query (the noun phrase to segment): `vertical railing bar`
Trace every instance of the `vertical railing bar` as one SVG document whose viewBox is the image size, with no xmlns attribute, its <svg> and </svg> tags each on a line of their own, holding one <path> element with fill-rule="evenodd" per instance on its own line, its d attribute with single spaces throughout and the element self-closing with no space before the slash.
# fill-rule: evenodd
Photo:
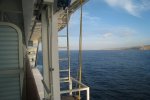
<svg viewBox="0 0 150 100">
<path fill-rule="evenodd" d="M 90 100 L 90 90 L 88 86 L 87 91 L 87 100 Z"/>
</svg>

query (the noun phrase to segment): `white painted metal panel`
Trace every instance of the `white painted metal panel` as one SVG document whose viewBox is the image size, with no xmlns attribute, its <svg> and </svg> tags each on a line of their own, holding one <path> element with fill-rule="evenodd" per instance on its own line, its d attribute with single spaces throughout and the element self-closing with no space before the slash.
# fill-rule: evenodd
<svg viewBox="0 0 150 100">
<path fill-rule="evenodd" d="M 20 88 L 19 79 L 19 75 L 10 75 L 12 76 L 6 75 L 8 76 L 4 75 L 6 76 L 0 76 L 0 100 L 20 100 Z"/>
<path fill-rule="evenodd" d="M 20 68 L 19 67 L 19 63 L 18 58 L 19 60 L 18 56 L 19 57 L 18 53 L 19 55 L 18 51 L 19 53 L 18 45 L 19 47 L 18 43 L 19 45 L 19 40 L 18 40 L 19 38 L 17 34 L 18 34 L 17 31 L 9 26 L 0 26 L 0 52 L 2 52 L 3 53 L 6 52 L 4 51 L 9 52 L 9 51 L 13 53 L 6 54 L 8 53 L 5 53 L 5 55 L 1 55 L 1 53 L 0 53 L 1 57 L 0 55 L 0 71 L 1 69 L 5 70 L 4 69 L 8 70 L 13 68 L 14 69 Z M 15 64 L 17 66 L 10 66 L 11 64 Z M 14 52 L 11 51 L 15 51 L 17 52 L 14 54 L 13 54 Z M 10 55 L 11 54 L 11 57 Z"/>
<path fill-rule="evenodd" d="M 32 21 L 33 12 L 34 6 L 34 2 L 37 0 L 22 0 L 23 13 L 24 21 L 24 26 L 26 39 L 26 43 L 28 43 L 29 38 L 31 34 L 30 30 L 30 26 Z"/>
<path fill-rule="evenodd" d="M 22 77 L 21 68 L 22 63 L 20 53 L 22 49 L 21 44 L 22 46 L 22 39 L 20 35 L 22 34 L 20 33 L 18 33 L 18 29 L 15 28 L 16 26 L 12 24 L 6 23 L 0 23 L 0 100 L 20 100 L 21 98 L 21 94 L 22 88 L 21 90 L 22 82 Z"/>
</svg>

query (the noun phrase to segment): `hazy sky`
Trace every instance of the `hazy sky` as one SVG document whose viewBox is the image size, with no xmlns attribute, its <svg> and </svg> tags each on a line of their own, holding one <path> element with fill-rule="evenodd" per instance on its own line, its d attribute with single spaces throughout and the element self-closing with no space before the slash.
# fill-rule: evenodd
<svg viewBox="0 0 150 100">
<path fill-rule="evenodd" d="M 103 49 L 107 49 L 123 47 L 140 46 L 138 45 L 150 44 L 150 0 L 89 0 L 89 2 L 84 5 L 83 10 L 83 48 L 86 49 L 92 49 L 96 50 Z M 69 29 L 71 45 L 71 49 L 78 49 L 79 28 L 80 14 L 80 10 L 77 10 L 71 17 L 69 24 Z M 59 45 L 65 45 L 65 41 L 64 43 L 63 40 L 59 40 Z M 66 33 L 66 29 L 65 29 L 58 33 L 61 34 Z"/>
</svg>

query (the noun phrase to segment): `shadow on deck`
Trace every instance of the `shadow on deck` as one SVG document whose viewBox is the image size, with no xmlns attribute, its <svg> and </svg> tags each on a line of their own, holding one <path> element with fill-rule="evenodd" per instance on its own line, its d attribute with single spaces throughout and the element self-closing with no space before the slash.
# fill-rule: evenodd
<svg viewBox="0 0 150 100">
<path fill-rule="evenodd" d="M 40 100 L 40 99 L 36 85 L 33 75 L 32 70 L 29 64 L 29 62 L 27 59 L 25 65 L 26 63 L 26 70 L 25 68 L 26 71 L 24 79 L 23 93 L 22 98 L 23 96 L 22 100 Z"/>
</svg>

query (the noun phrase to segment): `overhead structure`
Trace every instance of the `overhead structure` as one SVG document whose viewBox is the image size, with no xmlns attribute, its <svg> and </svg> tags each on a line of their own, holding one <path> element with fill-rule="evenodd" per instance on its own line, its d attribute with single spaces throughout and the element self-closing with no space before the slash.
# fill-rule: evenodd
<svg viewBox="0 0 150 100">
<path fill-rule="evenodd" d="M 20 100 L 23 98 L 27 98 L 31 100 L 40 100 L 41 98 L 47 100 L 65 100 L 64 94 L 69 94 L 66 96 L 73 98 L 74 93 L 81 91 L 87 91 L 87 100 L 89 100 L 89 87 L 83 84 L 82 82 L 71 77 L 70 70 L 70 59 L 69 36 L 69 24 L 70 17 L 80 6 L 80 0 L 0 0 L 0 46 L 3 48 L 0 48 L 0 87 L 4 87 L 0 89 L 0 100 L 5 98 L 9 98 L 6 100 L 11 100 L 11 97 L 16 100 Z M 67 42 L 67 46 L 65 47 L 67 51 L 67 61 L 68 65 L 66 70 L 60 70 L 59 61 L 63 59 L 59 59 L 58 38 L 58 32 L 65 28 L 67 26 L 67 32 L 66 36 Z M 39 74 L 37 70 L 36 65 L 38 49 L 39 42 L 43 43 L 42 44 L 43 62 L 43 76 L 38 77 Z M 65 80 L 69 83 L 69 90 L 60 90 L 60 83 Z M 69 78 L 65 79 L 60 78 L 60 71 L 67 72 Z M 80 88 L 73 88 L 73 83 L 79 84 Z M 83 0 L 82 3 L 88 2 L 87 0 Z M 11 54 L 12 56 L 6 55 Z M 7 97 L 6 94 L 10 95 Z M 31 93 L 29 94 L 27 92 L 27 91 Z M 41 77 L 43 78 L 41 81 Z M 33 87 L 35 88 L 28 88 Z"/>
</svg>

